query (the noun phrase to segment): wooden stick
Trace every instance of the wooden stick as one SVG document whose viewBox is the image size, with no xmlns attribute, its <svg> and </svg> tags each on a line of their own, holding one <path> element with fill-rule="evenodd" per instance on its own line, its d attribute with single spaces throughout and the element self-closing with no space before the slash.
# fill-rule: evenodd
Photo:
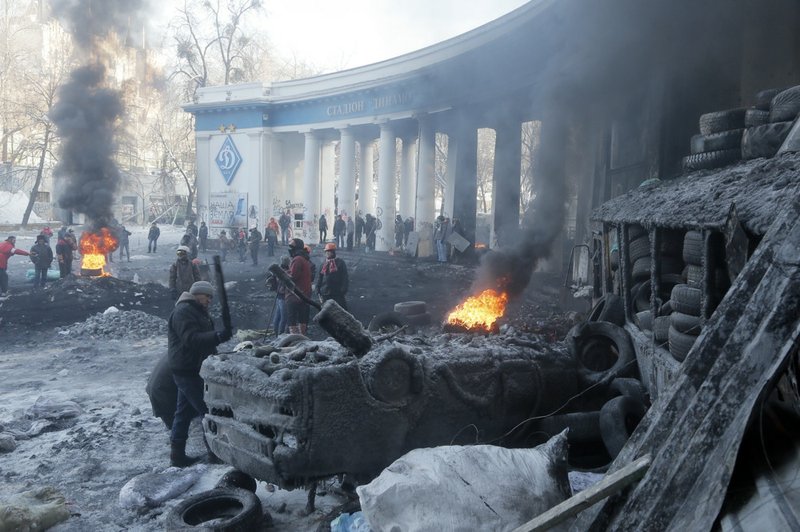
<svg viewBox="0 0 800 532">
<path fill-rule="evenodd" d="M 650 467 L 652 460 L 650 455 L 648 454 L 627 465 L 619 470 L 607 476 L 591 487 L 577 494 L 517 528 L 512 532 L 537 532 L 547 530 L 575 515 L 599 501 L 619 491 L 642 478 Z"/>
</svg>

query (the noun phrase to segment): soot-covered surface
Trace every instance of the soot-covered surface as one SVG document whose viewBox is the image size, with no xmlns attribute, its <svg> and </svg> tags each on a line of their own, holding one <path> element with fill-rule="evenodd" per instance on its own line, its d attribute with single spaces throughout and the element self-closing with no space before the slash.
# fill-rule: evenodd
<svg viewBox="0 0 800 532">
<path fill-rule="evenodd" d="M 735 204 L 738 217 L 747 231 L 762 236 L 785 205 L 796 198 L 800 189 L 800 154 L 786 154 L 779 157 L 741 162 L 721 169 L 698 171 L 675 180 L 634 189 L 605 203 L 594 211 L 592 219 L 608 222 L 650 224 L 666 227 L 714 226 L 719 227 L 725 223 L 731 204 Z"/>
</svg>

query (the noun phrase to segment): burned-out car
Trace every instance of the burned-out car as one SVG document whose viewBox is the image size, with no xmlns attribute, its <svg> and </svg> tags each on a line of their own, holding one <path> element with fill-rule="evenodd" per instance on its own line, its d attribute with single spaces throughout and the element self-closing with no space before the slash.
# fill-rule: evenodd
<svg viewBox="0 0 800 532">
<path fill-rule="evenodd" d="M 262 347 L 237 354 L 214 356 L 204 362 L 201 373 L 205 381 L 205 398 L 209 411 L 202 422 L 210 448 L 223 461 L 252 476 L 290 489 L 316 479 L 346 473 L 360 480 L 372 478 L 393 461 L 413 448 L 481 442 L 513 445 L 520 426 L 533 417 L 564 410 L 569 400 L 591 385 L 562 344 L 552 344 L 512 332 L 493 335 L 453 334 L 402 337 L 377 345 L 363 357 L 356 358 L 336 342 L 303 340 L 289 347 Z"/>
</svg>

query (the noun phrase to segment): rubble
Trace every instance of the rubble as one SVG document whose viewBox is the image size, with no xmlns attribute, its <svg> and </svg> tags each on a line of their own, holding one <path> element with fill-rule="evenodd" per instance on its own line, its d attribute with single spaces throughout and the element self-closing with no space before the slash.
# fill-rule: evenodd
<svg viewBox="0 0 800 532">
<path fill-rule="evenodd" d="M 167 321 L 159 317 L 137 310 L 97 313 L 85 321 L 57 329 L 58 334 L 65 335 L 76 338 L 119 339 L 145 339 L 157 335 L 167 335 Z"/>
</svg>

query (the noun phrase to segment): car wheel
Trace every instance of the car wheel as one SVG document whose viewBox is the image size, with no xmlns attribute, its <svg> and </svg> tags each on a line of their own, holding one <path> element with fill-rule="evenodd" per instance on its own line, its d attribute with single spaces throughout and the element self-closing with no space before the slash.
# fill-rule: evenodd
<svg viewBox="0 0 800 532">
<path fill-rule="evenodd" d="M 255 529 L 262 518 L 262 509 L 260 501 L 255 494 L 247 490 L 231 488 L 218 488 L 194 495 L 184 500 L 172 509 L 166 520 L 166 528 L 170 531 L 203 530 L 212 530 L 220 532 L 244 532 Z"/>
</svg>

